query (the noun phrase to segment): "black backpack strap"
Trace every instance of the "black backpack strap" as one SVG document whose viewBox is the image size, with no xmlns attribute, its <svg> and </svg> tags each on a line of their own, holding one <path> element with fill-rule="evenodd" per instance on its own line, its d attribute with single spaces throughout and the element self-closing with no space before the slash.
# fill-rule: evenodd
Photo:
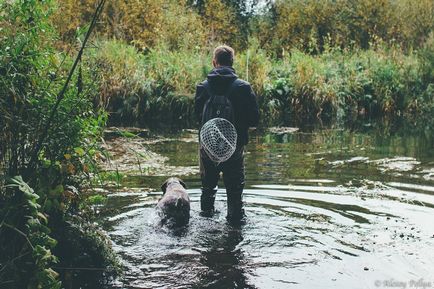
<svg viewBox="0 0 434 289">
<path fill-rule="evenodd" d="M 204 87 L 206 92 L 207 92 L 210 97 L 213 95 L 211 91 L 210 86 L 208 80 L 207 80 L 203 82 L 203 87 Z"/>
<path fill-rule="evenodd" d="M 227 90 L 224 94 L 228 99 L 230 95 L 237 86 L 239 82 L 238 78 L 237 80 L 236 78 L 231 84 Z M 211 89 L 208 81 L 205 81 L 203 85 L 205 88 L 210 98 L 216 94 L 211 90 Z"/>
</svg>

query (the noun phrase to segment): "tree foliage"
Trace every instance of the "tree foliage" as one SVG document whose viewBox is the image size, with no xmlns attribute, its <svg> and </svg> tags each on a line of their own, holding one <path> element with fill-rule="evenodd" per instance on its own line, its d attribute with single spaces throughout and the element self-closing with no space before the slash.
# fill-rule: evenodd
<svg viewBox="0 0 434 289">
<path fill-rule="evenodd" d="M 185 48 L 193 48 L 196 46 L 203 46 L 205 43 L 205 32 L 198 14 L 182 1 L 168 0 L 114 0 L 108 2 L 97 29 L 99 35 L 109 38 L 123 39 L 141 49 L 147 50 L 163 43 L 174 49 Z M 88 0 L 78 1 L 70 0 L 58 0 L 58 9 L 53 18 L 53 22 L 62 37 L 64 43 L 74 43 L 77 28 L 86 25 L 90 20 L 91 15 L 89 12 L 94 11 L 94 0 Z"/>
<path fill-rule="evenodd" d="M 235 12 L 231 6 L 227 5 L 221 0 L 210 0 L 205 2 L 204 6 L 203 17 L 204 24 L 207 29 L 208 27 L 208 36 L 210 43 L 226 43 L 233 46 L 237 46 L 240 40 L 239 30 L 239 26 L 237 25 L 237 21 Z"/>
<path fill-rule="evenodd" d="M 426 0 L 419 1 L 399 0 L 395 1 L 381 0 L 364 0 L 360 1 L 346 0 L 327 0 L 323 1 L 307 0 L 278 0 L 271 3 L 266 13 L 251 20 L 254 25 L 253 33 L 260 39 L 263 46 L 281 55 L 282 49 L 298 48 L 307 51 L 317 53 L 322 52 L 325 46 L 337 46 L 343 48 L 361 47 L 366 50 L 380 41 L 392 44 L 398 44 L 405 48 L 420 47 L 434 27 L 434 5 L 432 1 Z"/>
<path fill-rule="evenodd" d="M 400 45 L 408 49 L 422 46 L 434 25 L 434 2 L 429 0 L 414 1 L 408 0 L 391 1 L 387 0 L 326 0 L 322 1 L 312 0 L 243 1 L 239 0 L 185 0 L 181 1 L 167 0 L 114 0 L 109 2 L 98 27 L 98 32 L 108 38 L 122 39 L 139 47 L 147 49 L 166 43 L 171 49 L 205 47 L 219 43 L 226 43 L 238 49 L 247 49 L 250 36 L 259 39 L 262 47 L 279 55 L 285 50 L 296 48 L 313 53 L 320 53 L 325 46 L 356 47 L 367 49 L 379 41 Z M 87 24 L 95 5 L 93 0 L 74 1 L 70 0 L 58 0 L 58 9 L 53 20 L 62 37 L 63 42 L 75 43 L 77 29 Z"/>
</svg>

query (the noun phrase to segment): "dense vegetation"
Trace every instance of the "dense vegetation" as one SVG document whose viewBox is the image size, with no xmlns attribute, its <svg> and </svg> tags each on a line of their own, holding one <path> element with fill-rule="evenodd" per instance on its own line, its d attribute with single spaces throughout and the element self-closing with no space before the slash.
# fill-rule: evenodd
<svg viewBox="0 0 434 289">
<path fill-rule="evenodd" d="M 131 1 L 115 0 L 108 2 L 100 23 L 97 28 L 100 35 L 110 39 L 122 39 L 142 50 L 154 48 L 162 43 L 175 50 L 184 49 L 195 50 L 211 47 L 216 43 L 226 43 L 240 50 L 248 48 L 250 38 L 258 38 L 260 46 L 272 54 L 279 55 L 284 51 L 296 48 L 306 51 L 313 49 L 315 53 L 322 52 L 325 46 L 330 45 L 342 48 L 360 48 L 367 49 L 380 40 L 390 44 L 396 44 L 407 49 L 417 48 L 425 42 L 434 25 L 434 3 L 429 0 L 412 1 L 408 0 L 327 0 L 323 1 L 311 0 L 242 1 L 238 0 L 135 0 Z M 88 24 L 96 2 L 92 0 L 75 1 L 71 0 L 58 0 L 59 8 L 53 19 L 62 37 L 62 43 L 75 41 L 75 30 Z"/>
<path fill-rule="evenodd" d="M 221 0 L 199 1 L 118 1 L 108 4 L 102 16 L 104 20 L 97 28 L 99 39 L 86 60 L 90 68 L 98 67 L 101 77 L 98 104 L 110 111 L 110 123 L 148 125 L 153 118 L 165 118 L 167 123 L 175 119 L 194 121 L 191 114 L 195 84 L 203 80 L 209 70 L 212 48 L 219 43 L 226 43 L 237 48 L 236 70 L 238 74 L 252 82 L 259 98 L 265 124 L 303 125 L 306 120 L 335 120 L 347 122 L 377 118 L 404 118 L 413 122 L 433 125 L 429 116 L 433 111 L 433 51 L 434 3 L 428 0 L 415 2 L 406 0 L 358 1 L 343 0 L 335 1 L 296 0 L 284 1 L 241 1 Z M 53 19 L 62 37 L 59 47 L 66 49 L 73 44 L 75 27 L 87 24 L 93 1 L 82 1 L 78 5 L 74 1 L 62 0 Z M 62 25 L 67 18 L 69 25 Z"/>
<path fill-rule="evenodd" d="M 0 287 L 17 288 L 57 288 L 68 285 L 75 272 L 64 268 L 97 268 L 100 276 L 107 276 L 118 272 L 116 260 L 104 235 L 93 225 L 85 191 L 91 178 L 97 173 L 98 143 L 105 123 L 149 126 L 157 120 L 172 124 L 176 122 L 194 123 L 192 110 L 195 85 L 204 79 L 211 68 L 211 54 L 214 46 L 222 42 L 234 46 L 237 52 L 235 67 L 238 74 L 252 83 L 258 95 L 263 125 L 301 125 L 314 122 L 336 122 L 343 124 L 380 119 L 404 119 L 421 131 L 432 131 L 434 124 L 434 2 L 430 0 L 359 0 L 318 1 L 314 0 L 241 1 L 231 0 L 130 0 L 95 1 L 51 0 L 0 0 Z M 92 29 L 90 41 L 81 49 Z"/>
<path fill-rule="evenodd" d="M 54 33 L 48 19 L 53 7 L 49 1 L 34 1 L 2 3 L 0 9 L 1 36 L 0 47 L 0 173 L 0 288 L 60 288 L 59 273 L 63 275 L 67 286 L 68 278 L 76 273 L 68 268 L 99 268 L 99 274 L 116 273 L 118 265 L 107 239 L 91 222 L 89 211 L 84 201 L 85 195 L 81 189 L 95 169 L 93 160 L 97 150 L 97 142 L 106 119 L 105 112 L 92 111 L 92 99 L 96 97 L 95 88 L 91 81 L 91 71 L 86 67 L 80 67 L 77 73 L 72 74 L 72 86 L 64 86 L 73 60 L 68 56 L 55 50 L 52 45 Z"/>
<path fill-rule="evenodd" d="M 273 125 L 281 125 L 311 123 L 317 121 L 339 121 L 343 123 L 384 118 L 404 118 L 423 128 L 433 126 L 432 116 L 434 112 L 433 89 L 433 37 L 416 52 L 404 53 L 401 49 L 382 45 L 370 50 L 329 48 L 319 55 L 312 55 L 294 48 L 279 59 L 272 58 L 253 41 L 249 49 L 240 53 L 235 68 L 240 76 L 250 81 L 257 92 L 264 124 Z M 101 72 L 104 78 L 98 103 L 111 112 L 111 120 L 115 123 L 148 125 L 152 119 L 164 120 L 168 123 L 175 120 L 183 119 L 190 122 L 194 121 L 192 110 L 195 84 L 203 80 L 210 68 L 210 53 L 188 53 L 184 51 L 171 51 L 164 48 L 154 49 L 145 54 L 141 54 L 133 47 L 123 42 L 110 40 L 99 42 L 100 49 L 90 56 L 88 60 L 92 67 L 104 67 Z M 117 60 L 122 59 L 122 64 Z"/>
</svg>

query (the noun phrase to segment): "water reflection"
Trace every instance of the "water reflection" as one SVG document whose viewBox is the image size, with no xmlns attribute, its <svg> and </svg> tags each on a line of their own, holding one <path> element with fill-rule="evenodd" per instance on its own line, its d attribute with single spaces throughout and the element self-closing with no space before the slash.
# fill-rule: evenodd
<svg viewBox="0 0 434 289">
<path fill-rule="evenodd" d="M 243 233 L 241 225 L 237 227 L 226 225 L 223 232 L 218 232 L 209 236 L 206 245 L 212 244 L 204 253 L 203 251 L 199 262 L 207 269 L 200 273 L 199 272 L 200 281 L 192 286 L 194 288 L 256 288 L 248 282 L 245 271 L 249 267 L 241 248 L 238 246 L 243 240 Z"/>
</svg>

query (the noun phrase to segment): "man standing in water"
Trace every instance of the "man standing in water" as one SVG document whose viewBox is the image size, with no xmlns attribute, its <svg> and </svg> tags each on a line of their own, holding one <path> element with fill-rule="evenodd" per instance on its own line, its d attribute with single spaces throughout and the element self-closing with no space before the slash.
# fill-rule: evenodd
<svg viewBox="0 0 434 289">
<path fill-rule="evenodd" d="M 225 95 L 230 102 L 233 112 L 233 124 L 237 132 L 237 144 L 235 152 L 227 161 L 217 164 L 211 161 L 203 149 L 200 150 L 200 168 L 202 185 L 201 204 L 201 214 L 205 216 L 212 216 L 214 212 L 214 205 L 218 182 L 221 171 L 222 173 L 227 195 L 227 220 L 230 222 L 237 222 L 243 219 L 244 215 L 242 196 L 245 182 L 244 161 L 243 150 L 248 141 L 248 129 L 257 125 L 259 121 L 259 112 L 256 97 L 249 83 L 238 78 L 233 68 L 234 54 L 234 50 L 228 46 L 224 45 L 218 47 L 214 50 L 212 63 L 214 68 L 208 75 L 206 80 L 199 84 L 196 89 L 195 102 L 195 113 L 199 120 L 203 122 L 202 117 L 203 112 L 208 100 L 215 95 Z"/>
</svg>

